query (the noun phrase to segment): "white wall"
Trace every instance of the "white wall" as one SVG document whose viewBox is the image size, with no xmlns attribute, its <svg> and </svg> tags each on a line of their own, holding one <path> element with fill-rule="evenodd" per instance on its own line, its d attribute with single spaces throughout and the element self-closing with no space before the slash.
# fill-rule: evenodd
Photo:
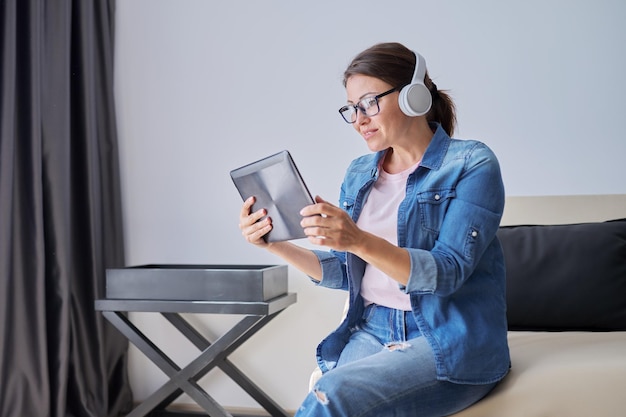
<svg viewBox="0 0 626 417">
<path fill-rule="evenodd" d="M 626 3 L 620 0 L 581 1 L 536 0 L 521 2 L 451 0 L 444 2 L 382 1 L 341 2 L 165 0 L 119 0 L 116 12 L 116 91 L 128 264 L 163 263 L 280 263 L 279 259 L 244 243 L 237 226 L 240 199 L 227 174 L 231 169 L 283 149 L 290 149 L 312 192 L 336 202 L 340 181 L 350 159 L 368 151 L 358 135 L 340 119 L 337 110 L 345 101 L 340 74 L 354 54 L 379 41 L 400 41 L 424 54 L 438 88 L 451 90 L 458 107 L 458 137 L 483 140 L 495 150 L 501 163 L 508 195 L 626 194 L 626 144 L 623 133 L 626 62 Z M 299 301 L 244 345 L 231 358 L 284 406 L 295 410 L 306 392 L 308 374 L 314 366 L 314 346 L 335 325 L 344 295 L 312 286 L 300 272 L 290 270 L 290 290 L 297 292 Z M 178 338 L 165 322 L 146 314 L 134 314 L 134 320 L 166 345 L 166 351 L 182 362 L 192 359 L 194 349 Z M 131 352 L 131 378 L 137 400 L 147 397 L 166 377 L 133 348 Z M 257 406 L 216 371 L 201 382 L 218 400 L 230 406 L 253 407 Z M 210 316 L 191 319 L 214 335 L 226 330 L 229 318 Z"/>
</svg>

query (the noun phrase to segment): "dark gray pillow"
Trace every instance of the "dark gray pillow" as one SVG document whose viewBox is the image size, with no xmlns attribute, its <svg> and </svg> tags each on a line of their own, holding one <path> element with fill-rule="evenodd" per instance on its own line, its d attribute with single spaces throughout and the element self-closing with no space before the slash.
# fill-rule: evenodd
<svg viewBox="0 0 626 417">
<path fill-rule="evenodd" d="M 626 330 L 626 218 L 604 222 L 561 225 L 525 225 L 500 227 L 498 235 L 504 250 L 507 275 L 507 316 L 510 330 L 590 330 L 595 331 Z"/>
</svg>

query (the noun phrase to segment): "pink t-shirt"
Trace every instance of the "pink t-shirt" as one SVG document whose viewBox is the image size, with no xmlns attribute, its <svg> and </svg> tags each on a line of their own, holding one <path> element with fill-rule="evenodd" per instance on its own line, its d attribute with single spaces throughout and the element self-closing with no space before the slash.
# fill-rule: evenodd
<svg viewBox="0 0 626 417">
<path fill-rule="evenodd" d="M 399 205 L 405 199 L 406 182 L 409 174 L 415 170 L 419 163 L 397 174 L 390 174 L 382 170 L 368 197 L 356 225 L 362 229 L 382 238 L 397 246 L 397 222 Z M 366 264 L 365 273 L 362 281 L 361 292 L 366 306 L 373 303 L 395 309 L 409 311 L 411 307 L 409 295 L 400 290 L 399 283 L 369 264 Z"/>
</svg>

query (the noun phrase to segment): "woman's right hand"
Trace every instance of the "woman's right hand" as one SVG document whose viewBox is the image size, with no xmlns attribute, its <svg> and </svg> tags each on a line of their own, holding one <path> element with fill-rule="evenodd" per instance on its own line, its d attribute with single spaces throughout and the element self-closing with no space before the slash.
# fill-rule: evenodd
<svg viewBox="0 0 626 417">
<path fill-rule="evenodd" d="M 250 212 L 251 208 L 255 201 L 255 197 L 251 195 L 243 204 L 240 214 L 239 223 L 239 227 L 244 237 L 248 242 L 261 247 L 265 247 L 269 245 L 263 238 L 272 228 L 271 218 L 267 217 L 263 220 L 262 217 L 267 215 L 267 211 L 263 208 L 253 213 Z"/>
</svg>

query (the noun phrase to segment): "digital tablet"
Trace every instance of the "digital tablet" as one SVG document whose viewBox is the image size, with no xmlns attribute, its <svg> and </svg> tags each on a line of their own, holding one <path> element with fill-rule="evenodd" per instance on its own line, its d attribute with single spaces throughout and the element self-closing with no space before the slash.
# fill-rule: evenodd
<svg viewBox="0 0 626 417">
<path fill-rule="evenodd" d="M 300 224 L 302 217 L 299 212 L 305 206 L 315 203 L 289 152 L 285 150 L 231 171 L 230 176 L 244 201 L 251 196 L 255 196 L 256 200 L 252 208 L 252 212 L 265 208 L 272 221 L 273 229 L 263 237 L 268 242 L 282 241 L 302 238 L 306 237 Z"/>
</svg>

